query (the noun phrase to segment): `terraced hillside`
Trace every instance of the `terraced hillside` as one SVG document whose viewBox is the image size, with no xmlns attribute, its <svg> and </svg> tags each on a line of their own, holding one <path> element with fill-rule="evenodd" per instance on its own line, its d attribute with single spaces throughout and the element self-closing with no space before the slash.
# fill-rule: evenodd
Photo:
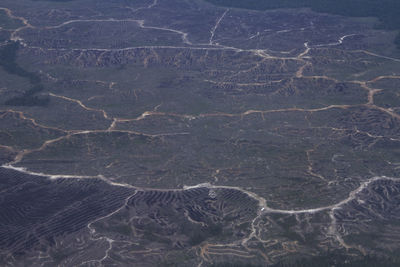
<svg viewBox="0 0 400 267">
<path fill-rule="evenodd" d="M 179 0 L 102 1 L 94 0 L 57 1 L 3 0 L 0 7 L 0 265 L 9 266 L 293 266 L 353 266 L 384 263 L 388 266 L 399 266 L 399 237 L 400 143 L 400 53 L 395 46 L 396 32 L 376 28 L 377 19 L 347 17 L 314 12 L 308 9 L 283 9 L 264 11 L 219 7 L 202 0 L 187 1 Z"/>
</svg>

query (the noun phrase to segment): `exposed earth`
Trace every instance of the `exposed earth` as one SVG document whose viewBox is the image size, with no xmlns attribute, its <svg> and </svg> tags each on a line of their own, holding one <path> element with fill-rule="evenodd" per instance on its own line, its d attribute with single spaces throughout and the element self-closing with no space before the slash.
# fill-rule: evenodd
<svg viewBox="0 0 400 267">
<path fill-rule="evenodd" d="M 345 264 L 373 257 L 389 262 L 384 266 L 399 266 L 400 238 L 400 79 L 400 50 L 392 43 L 397 33 L 377 28 L 375 18 L 354 18 L 318 13 L 305 9 L 282 9 L 263 11 L 218 7 L 201 0 L 90 0 L 60 1 L 1 0 L 0 8 L 0 266 L 278 266 L 335 254 L 344 260 L 328 264 Z"/>
</svg>

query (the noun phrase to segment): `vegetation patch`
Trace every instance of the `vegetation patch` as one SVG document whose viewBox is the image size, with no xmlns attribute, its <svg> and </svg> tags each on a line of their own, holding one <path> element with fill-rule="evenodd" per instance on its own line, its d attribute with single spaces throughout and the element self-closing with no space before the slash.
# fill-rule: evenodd
<svg viewBox="0 0 400 267">
<path fill-rule="evenodd" d="M 28 71 L 24 69 L 16 63 L 17 54 L 20 44 L 17 42 L 10 42 L 10 43 L 0 48 L 0 66 L 2 66 L 4 70 L 10 74 L 16 75 L 27 79 L 30 81 L 31 87 L 27 90 L 20 96 L 14 97 L 9 99 L 4 102 L 5 105 L 16 106 L 46 106 L 49 101 L 49 97 L 43 97 L 35 95 L 44 89 L 40 76 L 33 72 Z"/>
<path fill-rule="evenodd" d="M 346 16 L 355 17 L 378 17 L 381 23 L 378 27 L 390 30 L 400 30 L 400 16 L 398 15 L 400 11 L 400 1 L 396 0 L 354 0 L 350 1 L 344 0 L 245 0 L 205 0 L 215 5 L 240 8 L 258 10 L 265 10 L 283 8 L 302 8 L 307 7 L 312 9 L 313 11 Z M 395 39 L 396 46 L 400 49 L 400 32 Z"/>
</svg>

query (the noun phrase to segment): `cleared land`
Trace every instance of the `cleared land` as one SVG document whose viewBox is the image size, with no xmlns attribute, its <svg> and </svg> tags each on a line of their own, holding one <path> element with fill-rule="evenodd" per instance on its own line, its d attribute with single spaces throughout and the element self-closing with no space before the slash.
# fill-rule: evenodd
<svg viewBox="0 0 400 267">
<path fill-rule="evenodd" d="M 394 45 L 396 32 L 376 28 L 376 20 L 353 18 L 312 12 L 307 9 L 285 9 L 262 11 L 217 7 L 203 1 L 159 0 L 151 1 L 77 1 L 57 2 L 3 0 L 0 9 L 0 109 L 0 223 L 2 227 L 0 249 L 0 265 L 87 266 L 224 266 L 229 264 L 262 266 L 292 264 L 334 264 L 331 259 L 359 264 L 387 261 L 388 266 L 398 264 L 400 214 L 399 207 L 400 147 L 400 56 Z"/>
</svg>

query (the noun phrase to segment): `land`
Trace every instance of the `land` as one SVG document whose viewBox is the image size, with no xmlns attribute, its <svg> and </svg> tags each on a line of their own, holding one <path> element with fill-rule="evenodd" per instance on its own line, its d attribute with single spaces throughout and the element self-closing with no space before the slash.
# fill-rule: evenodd
<svg viewBox="0 0 400 267">
<path fill-rule="evenodd" d="M 395 44 L 396 31 L 376 27 L 378 20 L 320 13 L 305 8 L 268 10 L 252 10 L 228 7 L 217 7 L 205 1 L 162 0 L 146 1 L 99 1 L 89 0 L 59 1 L 3 0 L 0 9 L 0 226 L 0 265 L 11 266 L 318 266 L 324 265 L 366 266 L 384 262 L 388 266 L 399 266 L 400 214 L 399 208 L 400 174 L 400 53 Z"/>
<path fill-rule="evenodd" d="M 221 6 L 238 8 L 242 8 L 254 10 L 265 10 L 283 8 L 310 8 L 314 11 L 319 12 L 354 17 L 375 17 L 379 19 L 379 21 L 375 27 L 400 31 L 400 19 L 398 13 L 400 10 L 400 3 L 395 0 L 355 0 L 350 2 L 345 0 L 283 0 L 271 0 L 267 1 L 259 0 L 249 0 L 245 1 L 235 0 L 205 0 L 211 3 Z M 399 32 L 395 40 L 397 47 L 400 48 L 400 32 Z"/>
</svg>

